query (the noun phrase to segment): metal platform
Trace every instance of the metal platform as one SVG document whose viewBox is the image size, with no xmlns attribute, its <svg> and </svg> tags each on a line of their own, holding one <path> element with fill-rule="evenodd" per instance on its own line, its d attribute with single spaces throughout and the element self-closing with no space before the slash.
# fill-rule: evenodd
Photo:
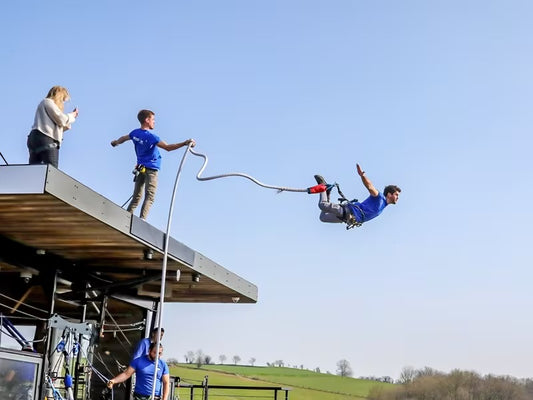
<svg viewBox="0 0 533 400">
<path fill-rule="evenodd" d="M 0 166 L 0 279 L 18 285 L 24 285 L 24 276 L 37 280 L 54 270 L 60 274 L 55 293 L 66 302 L 78 302 L 93 296 L 105 295 L 140 303 L 144 300 L 150 303 L 159 299 L 164 233 L 146 222 L 134 216 L 116 204 L 52 166 L 46 165 Z M 201 254 L 172 238 L 169 247 L 165 302 L 252 303 L 257 302 L 257 287 Z M 32 302 L 40 303 L 39 296 L 47 296 L 46 291 L 33 290 Z M 153 259 L 148 259 L 145 255 L 147 248 L 153 251 Z M 177 282 L 178 270 L 181 276 Z M 43 305 L 49 303 L 43 298 Z"/>
</svg>

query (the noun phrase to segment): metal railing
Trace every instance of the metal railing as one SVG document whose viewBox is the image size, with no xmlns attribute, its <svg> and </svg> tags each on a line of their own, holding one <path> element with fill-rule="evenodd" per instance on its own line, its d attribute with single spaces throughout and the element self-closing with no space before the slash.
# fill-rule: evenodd
<svg viewBox="0 0 533 400">
<path fill-rule="evenodd" d="M 181 382 L 179 377 L 173 377 L 175 382 L 175 390 L 184 389 L 189 389 L 189 400 L 195 400 L 195 395 L 196 393 L 196 399 L 208 400 L 210 395 L 213 397 L 218 397 L 225 396 L 221 392 L 229 390 L 243 390 L 249 391 L 267 392 L 266 395 L 250 395 L 249 393 L 243 394 L 242 398 L 269 398 L 275 400 L 289 400 L 289 393 L 292 389 L 288 387 L 268 386 L 229 385 L 209 385 L 207 376 L 206 375 L 202 383 L 197 385 Z M 240 395 L 231 394 L 234 398 Z M 174 399 L 178 399 L 180 398 L 175 396 Z M 216 393 L 211 393 L 212 390 Z M 268 396 L 270 393 L 272 397 Z"/>
</svg>

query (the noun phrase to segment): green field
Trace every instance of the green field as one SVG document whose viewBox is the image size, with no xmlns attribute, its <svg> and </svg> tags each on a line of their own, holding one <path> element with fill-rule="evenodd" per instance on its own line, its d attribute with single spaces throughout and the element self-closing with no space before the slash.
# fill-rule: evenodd
<svg viewBox="0 0 533 400">
<path fill-rule="evenodd" d="M 207 375 L 209 385 L 258 386 L 289 387 L 289 400 L 359 400 L 366 399 L 371 388 L 375 386 L 388 387 L 390 384 L 344 377 L 291 368 L 277 367 L 261 367 L 226 365 L 205 365 L 200 368 L 190 364 L 182 364 L 170 368 L 170 375 L 179 376 L 183 382 L 199 385 Z M 224 400 L 274 399 L 274 391 L 235 390 L 209 389 L 209 399 Z M 190 389 L 180 388 L 178 392 L 180 400 L 190 400 Z M 202 389 L 194 389 L 194 400 L 201 400 Z M 279 391 L 277 399 L 285 399 L 285 392 Z"/>
</svg>

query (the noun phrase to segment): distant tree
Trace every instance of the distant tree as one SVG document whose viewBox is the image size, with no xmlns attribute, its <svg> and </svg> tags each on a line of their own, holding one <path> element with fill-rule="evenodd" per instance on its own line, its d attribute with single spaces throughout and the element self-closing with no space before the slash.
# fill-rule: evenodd
<svg viewBox="0 0 533 400">
<path fill-rule="evenodd" d="M 256 361 L 256 358 L 252 357 L 253 358 L 250 358 L 249 362 L 251 366 L 255 366 L 254 365 Z"/>
<path fill-rule="evenodd" d="M 222 354 L 219 356 L 220 364 L 224 364 L 224 362 L 225 362 L 227 358 L 226 355 Z"/>
<path fill-rule="evenodd" d="M 321 371 L 319 367 L 316 367 L 314 370 L 314 372 L 320 373 Z"/>
<path fill-rule="evenodd" d="M 301 368 L 303 371 L 304 367 L 302 363 L 300 366 L 300 370 Z"/>
<path fill-rule="evenodd" d="M 170 366 L 179 364 L 178 363 L 178 360 L 175 358 L 170 358 L 166 359 L 166 363 Z"/>
<path fill-rule="evenodd" d="M 400 384 L 406 384 L 412 382 L 417 375 L 416 372 L 413 367 L 409 366 L 407 366 L 402 369 L 400 376 L 397 382 Z"/>
<path fill-rule="evenodd" d="M 274 362 L 274 366 L 275 365 L 279 367 L 283 367 L 284 365 L 284 361 L 282 360 L 277 360 Z"/>
<path fill-rule="evenodd" d="M 416 377 L 431 376 L 442 375 L 442 373 L 430 367 L 427 367 L 427 366 L 422 369 L 418 370 L 415 371 L 416 375 Z"/>
<path fill-rule="evenodd" d="M 204 364 L 205 359 L 205 355 L 204 355 L 202 350 L 200 348 L 198 351 L 197 349 L 195 361 L 198 369 L 199 368 Z"/>
<path fill-rule="evenodd" d="M 339 375 L 343 377 L 351 377 L 353 374 L 350 364 L 346 359 L 343 359 L 337 362 L 337 375 Z"/>
<path fill-rule="evenodd" d="M 205 365 L 208 365 L 212 363 L 212 357 L 209 355 L 205 355 L 204 357 L 204 361 Z"/>
<path fill-rule="evenodd" d="M 185 359 L 186 363 L 190 364 L 194 363 L 195 357 L 195 355 L 193 351 L 188 351 L 185 356 Z"/>
<path fill-rule="evenodd" d="M 268 362 L 266 363 L 267 367 L 271 367 L 274 365 L 272 363 Z"/>
<path fill-rule="evenodd" d="M 235 354 L 232 358 L 235 366 L 236 365 L 241 361 L 241 360 L 240 356 L 236 355 Z"/>
</svg>

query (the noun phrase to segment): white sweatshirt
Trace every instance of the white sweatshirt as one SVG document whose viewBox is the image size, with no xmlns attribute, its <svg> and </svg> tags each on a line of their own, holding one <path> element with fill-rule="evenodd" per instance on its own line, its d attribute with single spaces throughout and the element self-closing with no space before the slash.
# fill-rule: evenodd
<svg viewBox="0 0 533 400">
<path fill-rule="evenodd" d="M 75 120 L 75 116 L 73 112 L 66 114 L 62 112 L 52 99 L 46 98 L 41 101 L 37 108 L 34 121 L 32 128 L 37 130 L 57 141 L 61 144 L 63 137 L 63 132 L 70 129 L 71 125 Z"/>
</svg>

